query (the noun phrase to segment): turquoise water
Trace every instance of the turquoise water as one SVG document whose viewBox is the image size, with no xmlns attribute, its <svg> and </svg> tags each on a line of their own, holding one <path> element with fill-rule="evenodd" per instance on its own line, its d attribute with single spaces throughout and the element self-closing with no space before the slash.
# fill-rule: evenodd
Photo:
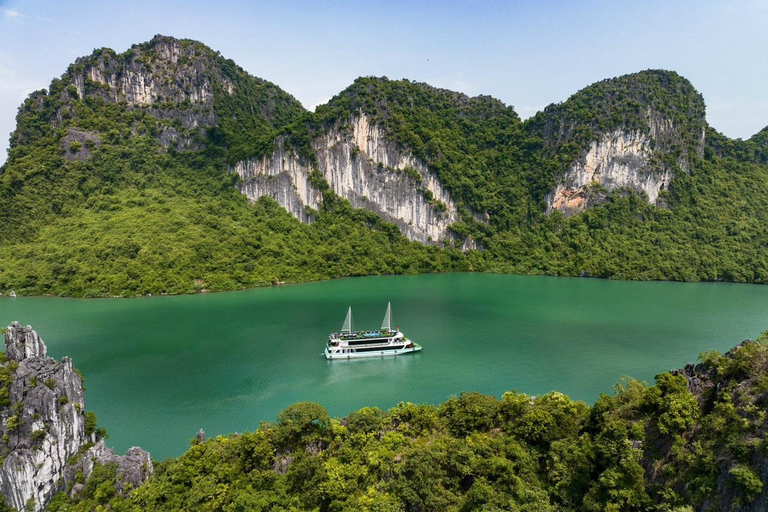
<svg viewBox="0 0 768 512">
<path fill-rule="evenodd" d="M 695 361 L 701 351 L 726 350 L 768 328 L 768 286 L 728 284 L 606 281 L 602 280 L 477 274 L 436 274 L 413 276 L 366 277 L 227 293 L 129 299 L 0 298 L 0 325 L 16 320 L 33 326 L 48 345 L 51 357 L 71 356 L 86 378 L 86 403 L 110 434 L 109 443 L 121 452 L 137 444 L 149 450 L 156 459 L 180 455 L 200 427 L 210 435 L 255 430 L 261 421 L 273 421 L 280 410 L 297 401 L 316 401 L 340 417 L 367 405 L 388 408 L 401 401 L 438 403 L 465 390 L 498 395 L 513 389 L 535 395 L 557 390 L 590 403 L 626 375 L 651 382 L 655 374 Z M 388 301 L 392 302 L 394 325 L 425 348 L 423 352 L 391 358 L 327 362 L 321 355 L 328 332 L 340 329 L 348 306 L 352 306 L 356 328 L 379 328 Z"/>
</svg>

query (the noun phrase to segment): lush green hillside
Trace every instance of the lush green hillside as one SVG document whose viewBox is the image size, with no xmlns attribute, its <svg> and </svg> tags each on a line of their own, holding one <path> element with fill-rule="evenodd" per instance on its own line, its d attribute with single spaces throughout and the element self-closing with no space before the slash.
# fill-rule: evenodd
<svg viewBox="0 0 768 512">
<path fill-rule="evenodd" d="M 319 404 L 297 403 L 279 414 L 276 424 L 266 423 L 253 432 L 200 442 L 195 439 L 186 455 L 159 463 L 155 476 L 125 499 L 115 494 L 114 465 L 99 467 L 74 500 L 61 493 L 54 498 L 49 511 L 125 510 L 198 511 L 318 510 L 323 511 L 623 511 L 762 510 L 768 503 L 767 452 L 768 346 L 763 342 L 746 342 L 724 356 L 714 353 L 703 354 L 699 365 L 657 376 L 653 387 L 626 379 L 590 407 L 556 392 L 534 398 L 512 391 L 499 398 L 468 392 L 437 406 L 401 404 L 386 412 L 367 407 L 343 419 L 331 419 Z"/>
<path fill-rule="evenodd" d="M 576 157 L 585 145 L 600 138 L 602 134 L 618 130 L 653 132 L 656 125 L 669 120 L 673 128 L 669 134 L 664 134 L 658 142 L 669 152 L 680 154 L 699 148 L 705 124 L 705 105 L 702 97 L 687 80 L 676 73 L 662 70 L 649 70 L 601 81 L 578 92 L 563 103 L 550 105 L 526 122 L 526 129 L 542 137 L 550 147 L 563 157 L 566 164 Z"/>
<path fill-rule="evenodd" d="M 731 141 L 705 125 L 703 100 L 687 80 L 670 71 L 647 71 L 597 83 L 522 123 L 513 109 L 490 97 L 472 97 L 405 80 L 362 78 L 312 114 L 276 85 L 252 76 L 200 43 L 159 36 L 120 55 L 106 48 L 77 61 L 46 90 L 36 92 L 21 106 L 7 162 L 0 171 L 0 292 L 86 296 L 118 296 L 236 289 L 282 281 L 302 281 L 350 275 L 470 270 L 637 279 L 714 280 L 768 283 L 768 234 L 761 227 L 768 219 L 763 199 L 768 193 L 768 170 L 765 129 L 748 141 Z M 391 142 L 422 158 L 455 200 L 460 220 L 450 228 L 461 237 L 472 236 L 481 250 L 467 253 L 412 243 L 372 212 L 355 209 L 328 189 L 322 178 L 312 178 L 325 197 L 312 225 L 303 225 L 267 197 L 252 205 L 238 192 L 228 166 L 247 157 L 270 155 L 280 134 L 293 150 L 313 162 L 312 141 L 326 130 L 362 111 L 384 128 Z M 547 213 L 547 199 L 570 165 L 584 155 L 590 144 L 617 130 L 653 136 L 653 165 L 675 175 L 655 207 L 631 189 L 591 191 L 602 199 L 577 216 Z"/>
<path fill-rule="evenodd" d="M 20 293 L 84 296 L 126 296 L 150 293 L 186 293 L 204 290 L 227 290 L 267 285 L 274 281 L 303 281 L 353 275 L 471 269 L 470 264 L 462 255 L 408 242 L 394 227 L 381 223 L 376 216 L 341 204 L 334 212 L 321 213 L 313 225 L 305 226 L 267 198 L 252 206 L 233 188 L 233 177 L 225 171 L 228 163 L 243 156 L 269 152 L 279 128 L 298 118 L 304 110 L 295 100 L 274 85 L 251 76 L 198 42 L 180 41 L 188 53 L 171 66 L 156 59 L 157 47 L 170 40 L 160 36 L 121 55 L 105 49 L 77 62 L 46 91 L 35 92 L 21 107 L 8 161 L 0 171 L 0 290 Z M 167 98 L 151 106 L 128 103 L 124 91 L 99 85 L 84 76 L 91 69 L 120 74 L 133 67 L 168 86 Z M 199 81 L 211 83 L 212 101 L 191 104 L 188 97 L 200 89 Z M 85 82 L 85 94 L 81 97 L 75 84 Z M 163 133 L 176 134 L 169 145 Z M 223 90 L 233 83 L 235 95 Z"/>
</svg>

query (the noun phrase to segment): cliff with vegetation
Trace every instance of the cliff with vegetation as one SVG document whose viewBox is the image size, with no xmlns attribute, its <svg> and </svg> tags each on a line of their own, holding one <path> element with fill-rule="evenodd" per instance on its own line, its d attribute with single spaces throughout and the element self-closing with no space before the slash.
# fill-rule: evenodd
<svg viewBox="0 0 768 512">
<path fill-rule="evenodd" d="M 343 418 L 330 418 L 322 406 L 312 403 L 296 403 L 279 414 L 276 422 L 265 422 L 252 432 L 206 440 L 201 432 L 193 441 L 187 453 L 156 465 L 154 473 L 128 493 L 124 478 L 114 478 L 123 466 L 110 459 L 83 458 L 91 466 L 80 483 L 68 479 L 46 507 L 51 511 L 117 510 L 122 511 L 275 510 L 459 512 L 468 510 L 680 512 L 703 511 L 755 512 L 768 509 L 768 419 L 765 412 L 768 396 L 768 332 L 756 341 L 746 341 L 725 354 L 703 353 L 699 363 L 658 375 L 652 387 L 627 378 L 590 406 L 557 392 L 535 397 L 511 391 L 500 398 L 465 392 L 438 406 L 401 403 L 388 411 L 366 407 Z M 97 453 L 104 448 L 99 443 L 90 450 Z"/>
<path fill-rule="evenodd" d="M 604 199 L 605 193 L 626 189 L 644 196 L 650 204 L 658 205 L 661 193 L 666 191 L 675 175 L 690 172 L 690 161 L 702 157 L 706 140 L 705 106 L 701 96 L 688 81 L 671 72 L 649 71 L 599 82 L 575 94 L 564 103 L 550 106 L 527 122 L 530 131 L 542 137 L 552 155 L 559 155 L 566 164 L 555 188 L 547 197 L 548 210 L 558 209 L 567 215 L 579 212 Z"/>
<path fill-rule="evenodd" d="M 729 139 L 707 125 L 703 99 L 688 81 L 671 71 L 651 70 L 599 82 L 522 122 L 513 108 L 487 96 L 473 97 L 407 80 L 363 77 L 311 113 L 278 86 L 254 76 L 199 42 L 158 36 L 121 54 L 105 48 L 79 59 L 46 90 L 34 92 L 20 107 L 8 157 L 0 172 L 0 293 L 113 296 L 221 290 L 358 275 L 447 271 L 486 271 L 614 278 L 768 282 L 768 233 L 760 227 L 768 220 L 762 199 L 768 192 L 768 157 L 766 129 L 746 141 Z"/>
<path fill-rule="evenodd" d="M 135 447 L 121 458 L 104 445 L 105 432 L 96 428 L 96 419 L 93 413 L 86 413 L 82 377 L 73 367 L 71 360 L 65 357 L 58 361 L 48 357 L 45 343 L 30 326 L 22 327 L 15 322 L 4 329 L 5 353 L 0 355 L 0 463 L 0 492 L 6 505 L 16 510 L 30 512 L 42 510 L 54 494 L 65 489 L 74 497 L 88 487 L 83 483 L 92 476 L 95 467 L 115 467 L 111 474 L 115 491 L 110 494 L 127 495 L 131 488 L 140 486 L 152 473 L 152 462 L 148 453 Z"/>
</svg>

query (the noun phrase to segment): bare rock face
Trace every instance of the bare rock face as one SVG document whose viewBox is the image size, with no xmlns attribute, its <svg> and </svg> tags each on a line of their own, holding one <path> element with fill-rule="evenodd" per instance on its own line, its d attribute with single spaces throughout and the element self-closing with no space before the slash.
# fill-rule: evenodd
<svg viewBox="0 0 768 512">
<path fill-rule="evenodd" d="M 234 87 L 230 80 L 223 76 L 196 45 L 170 37 L 156 36 L 149 44 L 135 46 L 125 54 L 119 55 L 108 49 L 97 50 L 92 56 L 79 58 L 69 70 L 75 94 L 81 99 L 86 97 L 97 98 L 110 103 L 124 103 L 130 107 L 140 107 L 153 117 L 173 123 L 177 127 L 165 126 L 155 137 L 166 148 L 173 147 L 179 151 L 198 149 L 205 138 L 206 129 L 216 125 L 217 117 L 214 108 L 214 94 L 216 89 L 232 95 Z M 87 153 L 67 151 L 67 159 L 84 159 L 88 157 Z"/>
<path fill-rule="evenodd" d="M 683 156 L 678 157 L 675 165 L 664 164 L 658 157 L 664 152 L 665 140 L 679 137 L 678 130 L 670 119 L 665 119 L 647 112 L 649 131 L 628 131 L 620 129 L 603 135 L 601 139 L 592 142 L 582 156 L 572 163 L 556 187 L 547 197 L 548 213 L 558 209 L 566 215 L 579 213 L 599 201 L 608 193 L 623 189 L 628 189 L 643 194 L 651 205 L 659 205 L 659 194 L 667 189 L 676 172 L 688 172 L 688 160 Z M 703 130 L 699 151 L 703 152 Z"/>
<path fill-rule="evenodd" d="M 91 155 L 91 151 L 101 145 L 101 140 L 98 134 L 91 132 L 70 127 L 67 131 L 66 136 L 62 138 L 62 143 L 65 154 L 65 158 L 69 161 L 86 161 Z"/>
<path fill-rule="evenodd" d="M 153 474 L 154 470 L 152 460 L 149 453 L 138 447 L 133 447 L 128 450 L 124 456 L 119 457 L 118 466 L 116 476 L 117 491 L 124 495 L 145 482 Z"/>
<path fill-rule="evenodd" d="M 627 188 L 644 193 L 650 203 L 655 204 L 661 191 L 668 187 L 672 174 L 671 170 L 667 168 L 656 170 L 650 168 L 649 162 L 652 156 L 652 139 L 649 135 L 638 132 L 627 133 L 620 130 L 604 135 L 602 139 L 591 144 L 586 154 L 579 160 L 573 163 L 553 192 L 548 198 L 549 211 L 559 210 L 567 214 L 577 213 L 586 209 L 590 202 L 592 188 L 608 191 Z"/>
<path fill-rule="evenodd" d="M 84 488 L 83 483 L 89 479 L 96 464 L 106 465 L 115 464 L 115 484 L 117 492 L 125 496 L 145 482 L 154 472 L 154 467 L 150 454 L 141 448 L 135 447 L 129 449 L 125 455 L 119 456 L 100 439 L 77 458 L 75 462 L 66 467 L 63 475 L 65 487 L 70 489 L 70 498 L 75 496 Z"/>
<path fill-rule="evenodd" d="M 398 225 L 405 236 L 418 242 L 434 244 L 455 238 L 448 226 L 459 220 L 455 202 L 426 164 L 412 155 L 411 152 L 388 140 L 382 127 L 371 123 L 365 114 L 360 113 L 345 122 L 337 124 L 312 142 L 312 149 L 317 158 L 318 169 L 335 194 L 350 201 L 353 207 L 367 209 L 376 213 L 385 220 Z M 319 209 L 323 194 L 311 185 L 312 163 L 285 146 L 285 141 L 280 139 L 275 153 L 262 158 L 242 161 L 228 169 L 241 177 L 240 190 L 254 202 L 264 195 L 274 198 L 290 213 L 304 222 L 312 222 L 306 208 Z M 464 248 L 472 248 L 472 241 L 466 240 Z"/>
<path fill-rule="evenodd" d="M 78 59 L 75 65 L 82 64 L 81 72 L 75 75 L 74 80 L 78 95 L 82 98 L 88 93 L 113 102 L 125 101 L 130 105 L 147 105 L 165 102 L 182 103 L 187 101 L 191 104 L 210 104 L 213 99 L 213 86 L 204 62 L 200 59 L 193 59 L 196 55 L 196 48 L 173 38 L 159 36 L 152 40 L 152 46 L 147 48 L 135 47 L 129 58 L 122 62 L 112 57 L 114 53 L 105 52 L 95 65 L 89 63 L 88 58 Z M 227 87 L 233 91 L 231 83 Z M 155 59 L 148 59 L 150 54 Z"/>
<path fill-rule="evenodd" d="M 47 347 L 37 333 L 31 329 L 31 326 L 22 327 L 15 321 L 6 331 L 5 335 L 6 353 L 6 357 L 12 361 L 21 362 L 29 358 L 41 358 L 45 360 L 47 355 Z"/>
<path fill-rule="evenodd" d="M 8 505 L 18 510 L 33 511 L 42 510 L 54 494 L 65 487 L 68 462 L 88 443 L 97 443 L 84 453 L 92 455 L 88 474 L 92 471 L 94 462 L 117 462 L 119 482 L 115 482 L 119 492 L 127 492 L 141 483 L 152 474 L 153 468 L 149 454 L 137 448 L 131 449 L 125 457 L 117 457 L 90 433 L 86 432 L 84 393 L 82 379 L 66 356 L 60 362 L 48 357 L 45 343 L 30 326 L 22 327 L 15 321 L 4 333 L 7 360 L 0 367 L 10 376 L 5 403 L 0 404 L 0 456 L 3 461 L 0 470 L 0 491 Z M 80 464 L 84 459 L 81 455 L 74 464 Z"/>
<path fill-rule="evenodd" d="M 14 370 L 9 388 L 10 406 L 2 409 L 2 442 L 0 446 L 5 459 L 0 470 L 0 490 L 4 496 L 7 504 L 19 510 L 40 510 L 58 489 L 58 483 L 67 461 L 89 440 L 85 434 L 83 386 L 81 378 L 74 370 L 70 358 L 64 358 L 59 362 L 47 357 L 45 344 L 30 326 L 22 327 L 15 322 L 5 331 L 6 356 L 10 361 L 4 364 Z"/>
<path fill-rule="evenodd" d="M 260 197 L 267 196 L 273 198 L 293 216 L 305 223 L 311 223 L 311 215 L 307 212 L 307 208 L 319 210 L 322 199 L 322 193 L 313 187 L 310 180 L 311 163 L 305 159 L 300 159 L 295 152 L 285 147 L 285 141 L 281 137 L 278 141 L 278 148 L 273 154 L 259 158 L 253 158 L 242 161 L 229 168 L 230 172 L 236 173 L 241 179 L 239 190 L 252 201 L 257 201 Z"/>
</svg>

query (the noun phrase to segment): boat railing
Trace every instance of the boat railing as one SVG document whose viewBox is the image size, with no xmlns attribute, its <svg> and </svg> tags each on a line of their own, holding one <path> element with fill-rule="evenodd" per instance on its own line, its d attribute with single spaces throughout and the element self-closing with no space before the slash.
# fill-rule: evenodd
<svg viewBox="0 0 768 512">
<path fill-rule="evenodd" d="M 366 338 L 381 337 L 391 337 L 397 334 L 400 331 L 393 330 L 385 331 L 379 330 L 374 331 L 354 331 L 349 333 L 345 332 L 341 333 L 335 332 L 330 335 L 331 338 L 347 340 L 348 339 Z"/>
</svg>

